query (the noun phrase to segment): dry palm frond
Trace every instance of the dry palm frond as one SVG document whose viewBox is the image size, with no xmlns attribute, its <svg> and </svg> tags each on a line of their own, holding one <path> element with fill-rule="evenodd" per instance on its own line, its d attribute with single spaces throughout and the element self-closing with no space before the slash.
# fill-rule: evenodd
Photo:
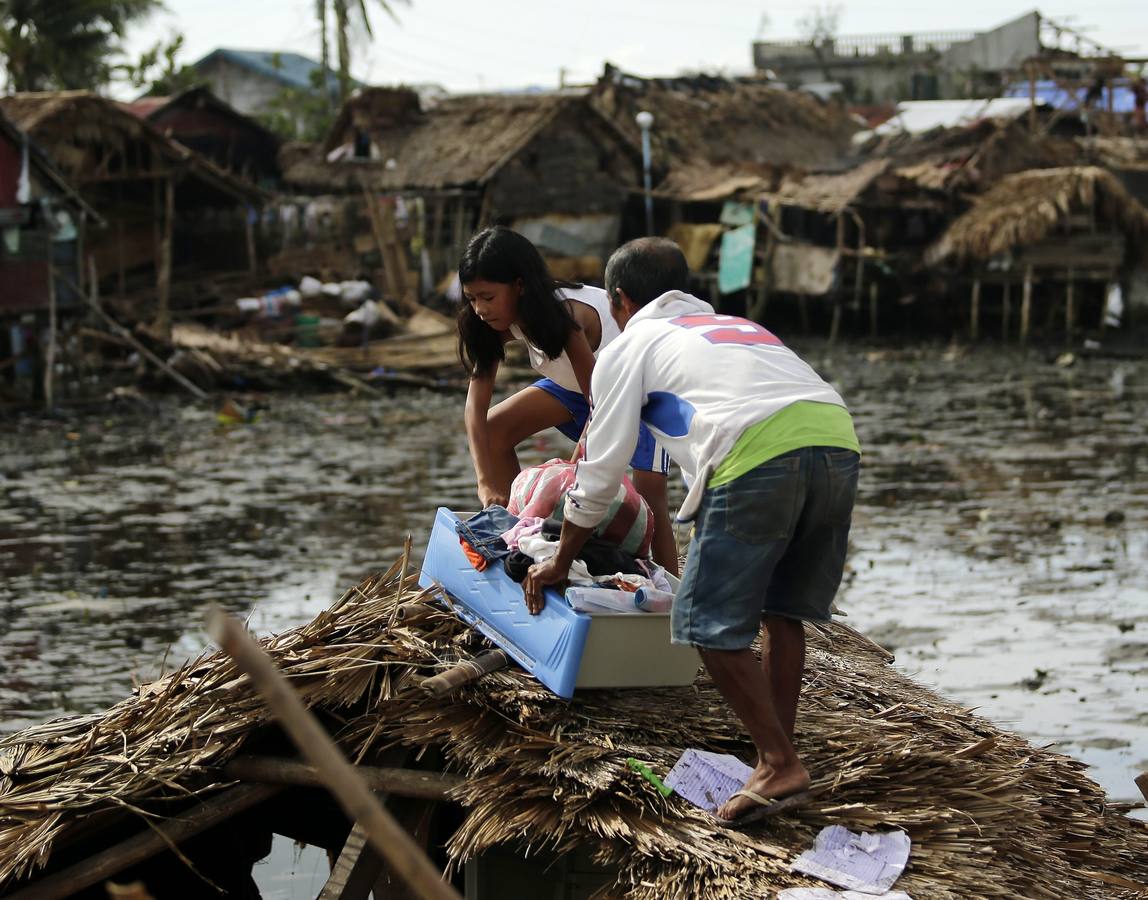
<svg viewBox="0 0 1148 900">
<path fill-rule="evenodd" d="M 712 827 L 705 815 L 677 797 L 664 798 L 624 763 L 633 755 L 664 774 L 687 746 L 751 755 L 751 746 L 711 683 L 705 677 L 685 688 L 584 691 L 564 703 L 519 669 L 496 672 L 452 697 L 432 699 L 410 688 L 416 680 L 476 651 L 482 641 L 450 613 L 428 604 L 397 564 L 387 573 L 366 581 L 306 626 L 264 640 L 265 647 L 311 708 L 336 714 L 342 724 L 334 736 L 353 760 L 374 759 L 388 746 L 439 747 L 450 769 L 468 777 L 456 797 L 468 814 L 448 847 L 455 865 L 499 843 L 532 849 L 586 847 L 618 872 L 615 894 L 636 898 L 758 896 L 805 881 L 788 872 L 788 863 L 830 822 L 858 829 L 904 828 L 914 840 L 911 864 L 898 885 L 917 898 L 998 897 L 1100 898 L 1148 880 L 1148 828 L 1105 806 L 1104 794 L 1076 760 L 1038 749 L 936 696 L 893 670 L 872 643 L 838 626 L 813 628 L 796 744 L 815 778 L 816 804 L 742 834 Z M 222 785 L 219 770 L 269 718 L 269 711 L 228 658 L 211 653 L 103 713 L 34 727 L 0 742 L 0 888 L 35 871 L 86 821 L 126 804 L 141 809 Z"/>
</svg>

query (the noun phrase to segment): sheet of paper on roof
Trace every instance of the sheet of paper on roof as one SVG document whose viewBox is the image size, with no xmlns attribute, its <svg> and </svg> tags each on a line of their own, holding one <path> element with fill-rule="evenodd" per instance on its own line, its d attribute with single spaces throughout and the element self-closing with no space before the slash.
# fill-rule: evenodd
<svg viewBox="0 0 1148 900">
<path fill-rule="evenodd" d="M 795 242 L 775 245 L 769 261 L 769 285 L 772 290 L 821 297 L 833 288 L 840 256 L 836 249 Z"/>
<path fill-rule="evenodd" d="M 857 834 L 840 825 L 832 825 L 822 829 L 815 839 L 814 847 L 801 854 L 791 865 L 792 870 L 804 873 L 842 887 L 868 894 L 880 894 L 889 890 L 903 871 L 908 861 L 911 843 L 908 835 L 902 831 Z"/>
<path fill-rule="evenodd" d="M 900 133 L 920 134 L 939 127 L 949 128 L 969 125 L 984 119 L 1015 119 L 1027 113 L 1031 107 L 1028 98 L 995 98 L 927 101 L 907 101 L 898 103 L 896 113 L 888 120 L 869 133 L 865 133 L 866 139 L 871 134 L 884 135 Z M 861 139 L 859 134 L 854 140 Z"/>
<path fill-rule="evenodd" d="M 692 749 L 685 750 L 663 782 L 689 802 L 709 812 L 714 812 L 747 782 L 753 771 L 751 767 L 731 755 Z"/>
<path fill-rule="evenodd" d="M 901 891 L 891 891 L 875 895 L 858 891 L 838 891 L 827 888 L 787 888 L 777 893 L 777 900 L 873 900 L 878 897 L 882 900 L 913 900 L 908 893 Z"/>
</svg>

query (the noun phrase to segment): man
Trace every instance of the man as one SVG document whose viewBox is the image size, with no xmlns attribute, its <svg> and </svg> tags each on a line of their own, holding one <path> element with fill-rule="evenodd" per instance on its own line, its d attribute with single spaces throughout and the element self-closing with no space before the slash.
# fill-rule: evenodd
<svg viewBox="0 0 1148 900">
<path fill-rule="evenodd" d="M 555 558 L 532 567 L 524 585 L 529 610 L 541 611 L 544 587 L 564 581 L 572 560 L 605 512 L 634 449 L 641 420 L 682 469 L 690 488 L 677 519 L 695 522 L 681 584 L 671 615 L 672 641 L 696 646 L 712 679 L 748 731 L 760 755 L 746 785 L 716 812 L 720 824 L 741 825 L 798 803 L 811 781 L 792 744 L 805 652 L 804 621 L 827 621 L 843 569 L 859 465 L 859 446 L 842 397 L 760 324 L 714 313 L 712 306 L 686 293 L 689 272 L 681 249 L 667 239 L 645 238 L 623 245 L 607 262 L 606 287 L 622 335 L 600 354 L 592 378 L 593 407 L 585 454 L 566 500 L 561 541 Z M 763 651 L 759 666 L 750 647 L 760 630 Z"/>
</svg>

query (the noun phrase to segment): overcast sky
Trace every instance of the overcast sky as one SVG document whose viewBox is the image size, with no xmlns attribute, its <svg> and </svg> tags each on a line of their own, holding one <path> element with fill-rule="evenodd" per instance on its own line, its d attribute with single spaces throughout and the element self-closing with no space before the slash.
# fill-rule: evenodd
<svg viewBox="0 0 1148 900">
<path fill-rule="evenodd" d="M 756 36 L 779 38 L 800 36 L 800 22 L 816 4 L 788 0 L 760 3 L 743 0 L 465 0 L 412 0 L 410 7 L 392 0 L 400 21 L 396 24 L 369 0 L 375 32 L 374 41 L 357 40 L 353 75 L 370 84 L 437 83 L 453 91 L 557 85 L 561 68 L 573 82 L 594 80 L 607 60 L 640 75 L 667 75 L 689 69 L 737 73 L 751 70 L 750 44 Z M 318 26 L 314 16 L 314 0 L 166 0 L 167 10 L 131 31 L 129 45 L 135 52 L 177 32 L 186 36 L 182 62 L 192 62 L 219 46 L 247 49 L 292 50 L 318 59 Z M 839 34 L 896 33 L 941 30 L 985 30 L 1032 9 L 1031 5 L 972 0 L 962 3 L 928 3 L 909 13 L 905 0 L 847 0 L 841 4 Z M 1057 1 L 1059 5 L 1042 8 L 1045 15 L 1085 29 L 1091 38 L 1130 55 L 1148 55 L 1148 0 L 1092 0 L 1087 5 Z"/>
</svg>

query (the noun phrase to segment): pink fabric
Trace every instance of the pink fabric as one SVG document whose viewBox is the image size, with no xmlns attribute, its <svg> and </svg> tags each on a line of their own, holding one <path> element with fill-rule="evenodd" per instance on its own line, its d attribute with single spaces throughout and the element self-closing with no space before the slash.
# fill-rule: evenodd
<svg viewBox="0 0 1148 900">
<path fill-rule="evenodd" d="M 521 518 L 562 518 L 565 495 L 575 482 L 576 464 L 562 459 L 552 459 L 541 465 L 522 470 L 512 484 L 506 509 Z M 638 557 L 649 557 L 654 525 L 653 517 L 648 506 L 628 477 L 624 478 L 604 520 L 595 528 L 595 534 Z"/>
<path fill-rule="evenodd" d="M 518 523 L 509 530 L 499 535 L 511 550 L 519 550 L 519 541 L 524 537 L 539 533 L 545 520 L 541 517 L 534 516 L 520 519 Z"/>
</svg>

